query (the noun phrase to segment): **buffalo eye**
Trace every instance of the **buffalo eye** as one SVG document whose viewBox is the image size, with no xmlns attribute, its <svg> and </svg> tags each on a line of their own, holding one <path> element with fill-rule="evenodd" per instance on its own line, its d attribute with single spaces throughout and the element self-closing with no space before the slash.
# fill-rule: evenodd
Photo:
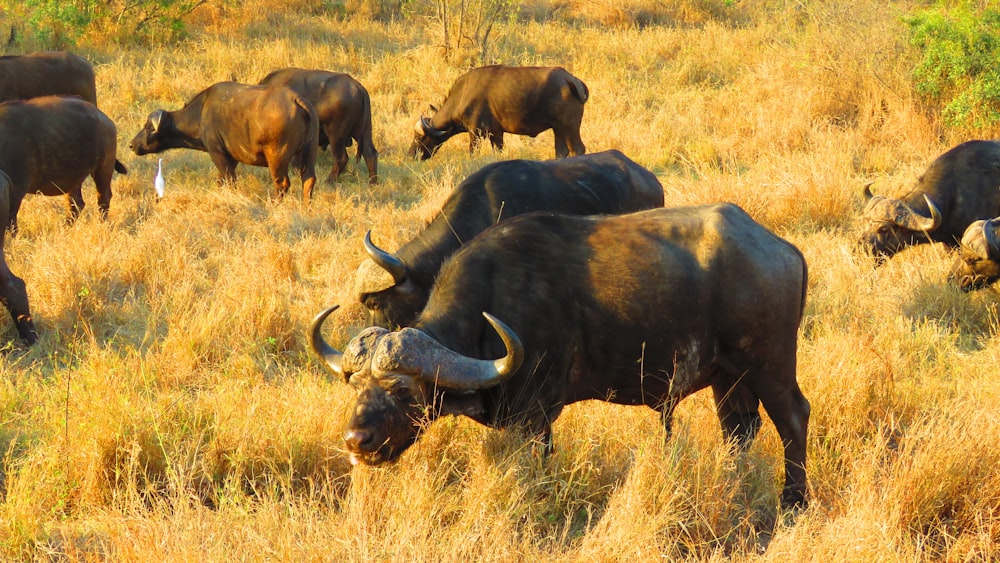
<svg viewBox="0 0 1000 563">
<path fill-rule="evenodd" d="M 399 385 L 390 389 L 389 393 L 395 400 L 403 402 L 409 401 L 413 396 L 412 390 L 408 386 L 404 385 Z"/>
</svg>

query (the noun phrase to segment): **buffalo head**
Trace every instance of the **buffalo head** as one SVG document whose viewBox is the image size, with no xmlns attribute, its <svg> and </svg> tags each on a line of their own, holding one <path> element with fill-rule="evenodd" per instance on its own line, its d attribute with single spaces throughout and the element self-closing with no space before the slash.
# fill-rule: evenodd
<svg viewBox="0 0 1000 563">
<path fill-rule="evenodd" d="M 952 282 L 957 284 L 964 292 L 985 287 L 1000 278 L 1000 218 L 986 220 L 978 220 L 968 226 L 962 238 L 959 251 L 960 255 L 952 267 L 950 278 Z"/>
<path fill-rule="evenodd" d="M 939 209 L 928 196 L 923 195 L 929 210 L 930 217 L 920 214 L 903 201 L 872 195 L 869 185 L 865 185 L 863 195 L 866 202 L 862 215 L 863 226 L 860 242 L 880 262 L 903 249 L 907 246 L 927 241 L 927 234 L 937 229 L 942 224 L 942 216 Z"/>
<path fill-rule="evenodd" d="M 373 244 L 370 231 L 364 237 L 364 247 L 370 259 L 360 265 L 356 274 L 355 285 L 355 292 L 359 300 L 369 311 L 371 325 L 392 328 L 412 325 L 427 301 L 428 289 L 422 287 L 413 280 L 405 263 L 394 255 Z"/>
<path fill-rule="evenodd" d="M 149 116 L 145 125 L 136 135 L 129 144 L 130 149 L 134 151 L 136 155 L 142 155 L 160 152 L 168 148 L 172 148 L 163 145 L 162 141 L 165 131 L 169 131 L 172 118 L 169 113 L 161 109 L 152 112 Z"/>
<path fill-rule="evenodd" d="M 419 160 L 425 160 L 431 157 L 443 142 L 450 138 L 449 131 L 435 128 L 428 117 L 421 117 L 416 123 L 414 127 L 414 139 L 408 151 L 409 158 L 419 158 Z"/>
<path fill-rule="evenodd" d="M 310 333 L 311 347 L 331 373 L 343 378 L 359 392 L 344 434 L 344 440 L 353 464 L 376 465 L 397 459 L 417 438 L 424 423 L 446 414 L 466 414 L 474 416 L 483 409 L 470 394 L 498 384 L 518 370 L 523 360 L 524 352 L 518 336 L 507 326 L 487 313 L 482 313 L 499 335 L 507 350 L 505 357 L 495 360 L 482 360 L 461 355 L 447 348 L 422 330 L 407 328 L 394 333 L 379 327 L 369 327 L 356 336 L 342 353 L 327 344 L 321 334 L 322 323 L 338 306 L 334 306 L 315 316 Z"/>
</svg>

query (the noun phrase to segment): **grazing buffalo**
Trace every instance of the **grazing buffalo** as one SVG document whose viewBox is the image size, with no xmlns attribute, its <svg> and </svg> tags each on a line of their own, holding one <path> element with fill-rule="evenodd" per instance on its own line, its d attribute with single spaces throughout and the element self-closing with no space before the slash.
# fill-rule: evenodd
<svg viewBox="0 0 1000 563">
<path fill-rule="evenodd" d="M 365 247 L 371 259 L 364 261 L 358 271 L 355 288 L 359 299 L 371 312 L 373 324 L 386 327 L 411 325 L 424 306 L 439 269 L 444 260 L 479 233 L 502 220 L 531 211 L 549 211 L 577 215 L 625 213 L 664 206 L 663 188 L 653 174 L 618 151 L 604 152 L 550 161 L 510 160 L 487 165 L 459 184 L 445 202 L 439 214 L 413 239 L 393 255 L 377 248 L 366 235 Z"/>
<path fill-rule="evenodd" d="M 65 52 L 38 52 L 19 56 L 0 56 L 0 101 L 19 100 L 52 95 L 79 96 L 96 106 L 96 89 L 94 72 L 90 63 L 81 57 Z"/>
<path fill-rule="evenodd" d="M 29 345 L 33 344 L 37 341 L 38 336 L 31 317 L 28 298 L 24 281 L 10 270 L 5 258 L 4 247 L 5 231 L 0 233 L 0 299 L 9 311 L 21 338 Z M 14 190 L 12 181 L 7 174 L 0 170 L 0 225 L 5 225 L 9 223 L 10 215 L 10 206 Z"/>
<path fill-rule="evenodd" d="M 893 199 L 873 195 L 867 186 L 864 191 L 866 205 L 864 209 L 861 242 L 880 262 L 910 245 L 932 242 L 939 242 L 956 247 L 968 225 L 974 221 L 1000 215 L 1000 142 L 975 140 L 960 144 L 938 157 L 918 180 L 917 186 L 903 199 Z"/>
<path fill-rule="evenodd" d="M 585 154 L 586 149 L 579 135 L 584 106 L 589 96 L 589 90 L 583 82 L 560 67 L 511 67 L 495 65 L 475 69 L 459 77 L 451 88 L 440 109 L 430 118 L 423 117 L 415 124 L 415 138 L 409 150 L 409 156 L 424 160 L 431 157 L 441 144 L 458 133 L 470 132 L 470 151 L 474 151 L 481 140 L 488 139 L 497 150 L 502 150 L 504 132 L 534 137 L 545 130 L 552 129 L 555 137 L 555 153 L 557 157 Z"/>
<path fill-rule="evenodd" d="M 294 68 L 284 68 L 268 74 L 259 84 L 287 86 L 312 103 L 316 111 L 321 127 L 319 131 L 318 143 L 320 150 L 329 146 L 335 162 L 328 178 L 328 182 L 335 183 L 348 164 L 347 147 L 351 146 L 353 140 L 357 142 L 358 148 L 356 159 L 360 160 L 363 154 L 369 173 L 369 184 L 377 182 L 377 165 L 378 153 L 373 143 L 371 104 L 368 92 L 359 82 L 349 75 L 321 70 L 306 70 Z"/>
<path fill-rule="evenodd" d="M 155 110 L 149 116 L 145 125 L 130 143 L 130 147 L 138 156 L 177 148 L 188 148 L 207 152 L 220 173 L 219 183 L 234 183 L 237 163 L 268 167 L 279 199 L 289 191 L 288 166 L 297 166 L 303 185 L 303 200 L 310 200 L 315 181 L 315 166 L 319 125 L 313 105 L 290 89 L 279 86 L 244 85 L 232 82 L 223 82 L 212 85 L 198 94 L 181 109 L 175 111 Z"/>
<path fill-rule="evenodd" d="M 22 101 L 11 101 L 0 104 L 0 170 L 5 172 L 11 184 L 7 219 L 3 226 L 16 232 L 18 211 L 26 193 L 36 193 L 50 196 L 66 195 L 68 203 L 68 223 L 74 223 L 85 205 L 82 195 L 82 184 L 89 175 L 93 178 L 98 194 L 98 204 L 102 219 L 106 219 L 112 197 L 111 182 L 114 171 L 124 174 L 128 171 L 116 158 L 117 142 L 117 131 L 114 123 L 93 104 L 76 97 L 49 96 Z"/>
<path fill-rule="evenodd" d="M 373 465 L 397 459 L 417 438 L 422 424 L 446 414 L 461 414 L 494 428 L 520 423 L 550 445 L 552 423 L 566 405 L 591 398 L 626 405 L 646 405 L 660 411 L 669 432 L 673 409 L 682 398 L 704 387 L 712 387 L 723 431 L 743 448 L 748 447 L 762 424 L 758 406 L 762 404 L 784 443 L 785 477 L 782 500 L 784 506 L 805 504 L 807 427 L 810 407 L 796 380 L 797 336 L 805 302 L 808 270 L 802 254 L 792 245 L 768 231 L 733 204 L 655 209 L 622 216 L 571 216 L 537 212 L 516 217 L 487 230 L 460 250 L 443 267 L 425 309 L 413 327 L 393 332 L 374 326 L 357 335 L 342 354 L 323 341 L 321 323 L 335 307 L 318 314 L 311 329 L 311 345 L 329 370 L 356 386 L 359 393 L 343 438 L 353 461 Z"/>
<path fill-rule="evenodd" d="M 952 267 L 951 280 L 959 286 L 964 292 L 982 288 L 1000 279 L 1000 217 L 975 221 L 967 228 L 962 238 L 960 246 L 960 255 Z"/>
</svg>

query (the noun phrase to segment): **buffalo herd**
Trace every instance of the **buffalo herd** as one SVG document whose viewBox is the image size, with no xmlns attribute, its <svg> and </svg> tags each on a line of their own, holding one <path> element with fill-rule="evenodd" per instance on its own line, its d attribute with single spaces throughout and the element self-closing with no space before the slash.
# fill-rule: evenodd
<svg viewBox="0 0 1000 563">
<path fill-rule="evenodd" d="M 378 247 L 369 231 L 360 242 L 369 256 L 357 267 L 354 294 L 370 314 L 369 325 L 338 351 L 323 338 L 322 326 L 337 305 L 318 313 L 309 331 L 309 344 L 324 366 L 359 392 L 343 437 L 352 463 L 378 464 L 395 460 L 418 439 L 422 425 L 444 415 L 463 415 L 490 427 L 523 426 L 547 452 L 552 446 L 552 423 L 567 404 L 592 399 L 659 410 L 668 433 L 676 403 L 699 389 L 711 387 L 722 429 L 741 449 L 750 445 L 762 424 L 761 405 L 775 426 L 784 446 L 783 507 L 804 506 L 807 496 L 805 463 L 809 405 L 796 379 L 797 338 L 805 304 L 808 273 L 802 253 L 732 204 L 664 208 L 664 190 L 655 175 L 616 150 L 587 154 L 579 131 L 590 92 L 585 83 L 562 68 L 489 66 L 472 70 L 456 79 L 440 108 L 417 120 L 408 156 L 426 160 L 454 135 L 468 132 L 472 151 L 484 140 L 502 150 L 505 133 L 534 136 L 553 130 L 555 161 L 509 160 L 486 165 L 459 184 L 423 229 L 393 253 Z M 327 182 L 336 182 L 349 163 L 347 148 L 357 143 L 357 161 L 364 157 L 370 185 L 378 181 L 378 154 L 373 141 L 370 93 L 349 74 L 283 67 L 252 85 L 225 81 L 205 88 L 178 110 L 154 109 L 128 147 L 139 156 L 182 147 L 207 152 L 224 183 L 235 181 L 237 163 L 268 168 L 279 198 L 290 190 L 289 169 L 297 170 L 306 202 L 313 196 L 318 151 L 329 146 L 333 163 Z M 101 218 L 108 216 L 113 173 L 128 173 L 117 157 L 117 128 L 99 109 L 92 65 L 67 52 L 0 57 L 0 224 L 13 235 L 24 194 L 66 195 L 70 224 L 84 207 L 80 186 L 88 176 L 94 178 Z M 865 186 L 860 246 L 880 263 L 908 246 L 935 241 L 960 249 L 950 279 L 965 291 L 982 287 L 1000 278 L 1000 142 L 975 140 L 958 145 L 934 160 L 909 194 L 898 199 L 877 195 Z M 8 269 L 0 236 L 0 296 L 25 344 L 37 342 L 24 281 Z"/>
</svg>

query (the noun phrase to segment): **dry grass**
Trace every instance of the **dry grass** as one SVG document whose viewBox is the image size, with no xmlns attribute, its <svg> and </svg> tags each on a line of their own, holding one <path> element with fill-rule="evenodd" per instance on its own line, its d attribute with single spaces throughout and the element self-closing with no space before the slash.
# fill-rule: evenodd
<svg viewBox="0 0 1000 563">
<path fill-rule="evenodd" d="M 659 175 L 671 205 L 730 200 L 803 249 L 810 267 L 810 295 L 800 343 L 799 380 L 813 407 L 808 450 L 812 506 L 796 517 L 776 510 L 782 470 L 779 439 L 768 421 L 751 451 L 738 457 L 722 439 L 709 395 L 700 392 L 681 404 L 671 441 L 652 410 L 591 403 L 571 405 L 555 425 L 556 454 L 540 460 L 517 431 L 494 431 L 465 420 L 441 420 L 393 467 L 350 469 L 339 438 L 353 392 L 325 375 L 304 348 L 303 333 L 313 314 L 333 302 L 345 306 L 330 324 L 335 344 L 346 343 L 364 319 L 350 292 L 365 230 L 390 249 L 409 239 L 462 178 L 496 158 L 550 158 L 552 136 L 509 137 L 505 154 L 469 154 L 462 136 L 425 164 L 404 159 L 413 120 L 466 69 L 441 61 L 431 30 L 394 17 L 332 19 L 306 2 L 282 11 L 269 2 L 211 3 L 198 12 L 193 37 L 183 45 L 131 51 L 97 43 L 82 50 L 96 64 L 100 104 L 119 126 L 120 156 L 131 172 L 115 179 L 110 221 L 102 225 L 91 207 L 73 228 L 62 225 L 63 201 L 30 196 L 21 210 L 21 233 L 6 249 L 11 268 L 26 280 L 41 341 L 29 350 L 11 342 L 0 360 L 0 559 L 145 561 L 150 560 L 631 561 L 654 560 L 996 561 L 1000 556 L 1000 426 L 995 368 L 1000 361 L 997 291 L 963 295 L 943 281 L 952 256 L 939 246 L 907 250 L 878 270 L 853 248 L 860 187 L 872 179 L 881 193 L 907 188 L 935 155 L 957 142 L 911 94 L 908 73 L 917 55 L 908 48 L 899 18 L 910 2 L 538 2 L 522 4 L 521 21 L 498 32 L 494 58 L 512 64 L 561 64 L 585 80 L 592 91 L 582 135 L 590 151 L 618 148 Z M 297 194 L 276 202 L 264 170 L 240 167 L 238 185 L 220 189 L 207 155 L 188 151 L 166 152 L 167 198 L 157 204 L 151 191 L 156 159 L 128 154 L 126 144 L 154 108 L 177 109 L 197 91 L 219 80 L 256 81 L 271 69 L 291 65 L 349 71 L 371 91 L 382 183 L 370 189 L 356 163 L 336 187 L 321 186 L 310 205 Z M 359 14 L 386 15 L 392 2 L 345 3 Z M 322 154 L 319 177 L 331 162 Z M 8 342 L 15 330 L 2 320 Z"/>
</svg>

